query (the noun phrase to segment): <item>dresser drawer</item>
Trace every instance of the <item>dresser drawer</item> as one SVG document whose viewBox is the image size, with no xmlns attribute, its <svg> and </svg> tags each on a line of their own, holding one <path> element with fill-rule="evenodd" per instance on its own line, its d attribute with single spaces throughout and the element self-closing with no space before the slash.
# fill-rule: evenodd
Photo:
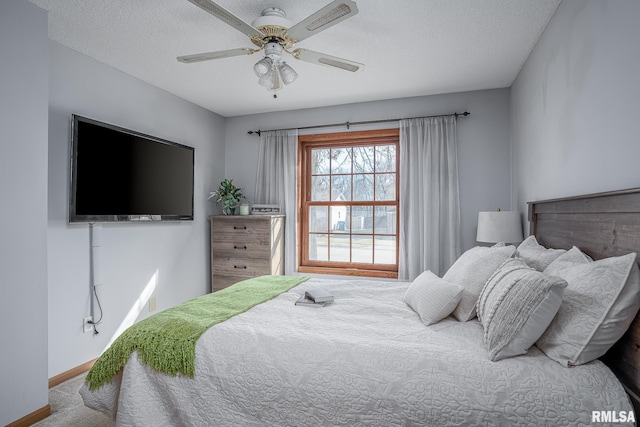
<svg viewBox="0 0 640 427">
<path fill-rule="evenodd" d="M 241 281 L 252 277 L 246 276 L 247 277 L 239 276 L 212 275 L 212 291 L 214 292 L 225 288 Z"/>
<path fill-rule="evenodd" d="M 268 259 L 248 259 L 228 257 L 215 257 L 212 261 L 212 275 L 220 275 L 235 276 L 240 275 L 244 277 L 253 277 L 263 275 L 271 274 L 271 261 Z"/>
<path fill-rule="evenodd" d="M 222 241 L 233 242 L 240 241 L 244 242 L 249 241 L 267 245 L 270 243 L 271 235 L 271 222 L 269 217 L 256 219 L 245 219 L 239 216 L 234 218 L 224 219 L 217 219 L 212 221 L 212 227 L 211 231 L 213 240 L 218 241 Z"/>
<path fill-rule="evenodd" d="M 212 247 L 211 249 L 214 257 L 232 257 L 236 258 L 267 259 L 271 259 L 271 245 L 267 242 L 243 241 L 240 239 L 232 241 L 219 241 L 219 240 L 212 242 Z"/>
</svg>

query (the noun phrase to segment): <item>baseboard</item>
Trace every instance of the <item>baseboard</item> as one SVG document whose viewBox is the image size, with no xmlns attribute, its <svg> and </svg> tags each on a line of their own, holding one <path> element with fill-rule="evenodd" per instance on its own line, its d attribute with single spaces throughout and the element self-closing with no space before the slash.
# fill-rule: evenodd
<svg viewBox="0 0 640 427">
<path fill-rule="evenodd" d="M 7 425 L 6 427 L 27 427 L 48 417 L 51 413 L 51 408 L 49 404 L 48 404 L 43 407 Z"/>
<path fill-rule="evenodd" d="M 62 383 L 83 373 L 88 371 L 93 365 L 96 362 L 97 358 L 83 364 L 50 378 L 49 381 L 49 388 L 52 388 Z"/>
</svg>

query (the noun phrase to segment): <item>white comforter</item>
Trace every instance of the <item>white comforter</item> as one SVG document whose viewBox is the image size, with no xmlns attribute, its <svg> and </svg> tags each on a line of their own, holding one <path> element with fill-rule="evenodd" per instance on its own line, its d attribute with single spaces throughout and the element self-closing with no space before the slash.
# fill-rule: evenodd
<svg viewBox="0 0 640 427">
<path fill-rule="evenodd" d="M 599 361 L 578 367 L 566 368 L 548 358 L 534 346 L 527 355 L 495 362 L 489 361 L 482 339 L 482 326 L 476 321 L 461 323 L 449 318 L 429 327 L 423 325 L 416 314 L 401 300 L 409 283 L 347 280 L 339 281 L 312 279 L 274 299 L 213 327 L 203 334 L 196 346 L 196 370 L 194 379 L 161 374 L 140 363 L 134 353 L 123 371 L 108 384 L 91 393 L 85 386 L 80 391 L 86 405 L 111 415 L 121 426 L 260 426 L 375 425 L 379 426 L 452 425 L 567 425 L 590 424 L 593 410 L 628 411 L 632 409 L 624 391 L 614 375 Z M 333 291 L 336 299 L 333 304 L 319 308 L 293 305 L 304 290 L 320 287 Z"/>
</svg>

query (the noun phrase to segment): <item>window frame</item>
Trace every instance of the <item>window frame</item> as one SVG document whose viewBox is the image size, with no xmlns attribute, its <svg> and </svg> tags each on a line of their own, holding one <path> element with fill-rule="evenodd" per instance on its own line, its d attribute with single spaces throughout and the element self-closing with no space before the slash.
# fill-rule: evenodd
<svg viewBox="0 0 640 427">
<path fill-rule="evenodd" d="M 399 166 L 399 128 L 367 131 L 347 132 L 307 135 L 299 135 L 298 140 L 298 186 L 297 209 L 299 214 L 297 243 L 298 249 L 298 271 L 305 273 L 332 274 L 389 278 L 398 278 L 400 201 L 399 186 L 400 177 Z M 394 206 L 396 210 L 396 222 L 395 227 L 396 233 L 395 264 L 346 263 L 331 261 L 312 261 L 308 260 L 309 248 L 309 229 L 308 214 L 310 206 L 345 206 L 345 201 L 311 201 L 311 158 L 310 154 L 312 149 L 325 148 L 368 146 L 374 145 L 396 145 L 396 160 L 395 171 L 396 179 L 395 200 L 385 201 L 370 200 L 366 201 L 348 201 L 347 206 L 373 206 L 374 210 L 378 206 Z"/>
</svg>

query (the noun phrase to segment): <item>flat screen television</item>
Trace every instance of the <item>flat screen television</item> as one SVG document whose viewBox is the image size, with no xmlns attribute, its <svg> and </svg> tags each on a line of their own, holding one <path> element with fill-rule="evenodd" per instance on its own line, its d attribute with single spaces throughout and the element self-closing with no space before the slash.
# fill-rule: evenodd
<svg viewBox="0 0 640 427">
<path fill-rule="evenodd" d="M 69 197 L 69 223 L 78 223 L 134 221 L 176 221 L 193 220 L 194 166 L 194 148 L 73 114 L 72 125 Z"/>
</svg>

